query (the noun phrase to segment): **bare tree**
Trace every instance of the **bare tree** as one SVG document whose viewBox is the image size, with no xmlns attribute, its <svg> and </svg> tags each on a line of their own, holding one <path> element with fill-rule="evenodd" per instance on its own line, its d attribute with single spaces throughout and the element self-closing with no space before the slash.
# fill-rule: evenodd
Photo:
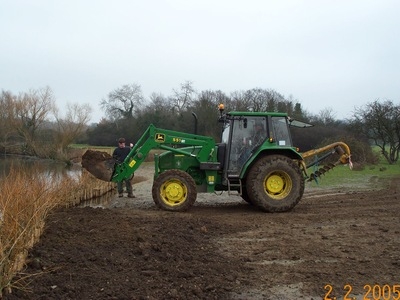
<svg viewBox="0 0 400 300">
<path fill-rule="evenodd" d="M 143 97 L 141 87 L 140 85 L 133 83 L 134 84 L 125 85 L 109 93 L 107 99 L 103 99 L 100 103 L 101 107 L 110 118 L 114 120 L 121 118 L 126 119 L 131 119 L 134 115 L 139 109 L 142 104 L 144 98 Z"/>
<path fill-rule="evenodd" d="M 195 91 L 193 87 L 193 83 L 191 81 L 187 81 L 180 85 L 181 86 L 180 90 L 173 90 L 174 94 L 175 95 L 171 97 L 171 102 L 176 112 L 181 113 L 190 106 L 192 105 L 193 99 L 193 94 L 195 94 Z"/>
<path fill-rule="evenodd" d="M 9 143 L 9 138 L 16 135 L 17 132 L 14 126 L 14 121 L 16 117 L 15 113 L 16 103 L 16 96 L 12 95 L 11 92 L 6 91 L 2 91 L 0 98 L 0 146 L 6 150 Z"/>
<path fill-rule="evenodd" d="M 285 99 L 282 95 L 273 90 L 269 90 L 257 88 L 256 89 L 248 90 L 246 93 L 251 100 L 252 104 L 251 111 L 276 111 L 280 109 L 278 107 L 279 103 L 285 103 L 285 112 L 286 110 L 286 106 L 288 102 Z"/>
<path fill-rule="evenodd" d="M 155 113 L 168 114 L 170 114 L 172 110 L 171 104 L 169 100 L 161 94 L 153 93 L 150 96 L 150 102 L 146 107 L 147 110 L 154 110 Z"/>
<path fill-rule="evenodd" d="M 368 104 L 363 108 L 358 108 L 353 116 L 352 124 L 358 132 L 365 135 L 369 139 L 373 141 L 375 145 L 379 147 L 383 155 L 390 165 L 398 161 L 400 149 L 400 106 L 395 104 L 391 101 L 385 101 L 382 103 L 377 100 Z"/>
<path fill-rule="evenodd" d="M 140 111 L 140 116 L 137 120 L 137 125 L 138 129 L 142 130 L 142 131 L 146 129 L 151 123 L 158 127 L 167 128 L 171 125 L 176 117 L 173 113 L 173 108 L 172 108 L 170 100 L 165 97 L 161 94 L 155 93 L 150 94 L 150 100 L 148 104 Z"/>
<path fill-rule="evenodd" d="M 202 91 L 199 95 L 198 99 L 193 103 L 193 109 L 196 114 L 198 118 L 198 124 L 197 129 L 198 133 L 203 135 L 212 136 L 217 140 L 220 138 L 221 128 L 221 123 L 218 123 L 217 121 L 220 114 L 218 110 L 219 104 L 227 104 L 229 98 L 221 91 Z"/>
<path fill-rule="evenodd" d="M 227 110 L 244 111 L 249 111 L 251 108 L 251 99 L 248 98 L 245 91 L 233 91 L 230 96 L 231 100 L 229 104 L 230 104 L 230 107 L 226 107 L 229 109 Z"/>
<path fill-rule="evenodd" d="M 314 122 L 317 123 L 321 124 L 326 126 L 334 124 L 336 121 L 335 114 L 332 108 L 326 108 L 322 110 L 315 116 L 315 118 Z"/>
<path fill-rule="evenodd" d="M 65 152 L 68 146 L 76 140 L 80 136 L 84 133 L 87 128 L 87 124 L 90 120 L 92 109 L 88 104 L 67 104 L 67 112 L 64 118 L 59 117 L 56 113 L 57 130 L 55 134 L 55 140 L 56 150 L 58 154 L 62 156 Z"/>
<path fill-rule="evenodd" d="M 245 91 L 237 91 L 232 93 L 231 95 L 233 107 L 234 110 L 243 111 L 286 111 L 290 110 L 290 105 L 293 106 L 293 104 L 285 99 L 282 95 L 273 90 L 268 90 L 259 88 L 255 88 Z"/>
<path fill-rule="evenodd" d="M 52 90 L 48 87 L 35 90 L 31 90 L 27 93 L 22 94 L 17 97 L 15 110 L 16 116 L 13 124 L 21 137 L 23 138 L 26 144 L 28 152 L 32 152 L 31 154 L 36 155 L 36 136 L 40 126 L 46 122 L 49 115 L 54 112 L 55 108 L 54 98 Z"/>
</svg>

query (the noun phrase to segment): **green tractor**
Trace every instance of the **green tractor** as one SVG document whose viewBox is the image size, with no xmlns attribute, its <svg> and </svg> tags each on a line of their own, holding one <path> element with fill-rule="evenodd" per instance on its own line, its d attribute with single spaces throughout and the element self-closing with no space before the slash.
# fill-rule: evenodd
<svg viewBox="0 0 400 300">
<path fill-rule="evenodd" d="M 313 180 L 326 172 L 338 164 L 351 164 L 349 147 L 343 142 L 334 143 L 322 148 L 301 153 L 293 146 L 289 126 L 307 127 L 311 125 L 290 119 L 286 113 L 258 112 L 230 112 L 225 115 L 221 105 L 219 121 L 222 125 L 221 141 L 217 143 L 210 137 L 157 128 L 151 124 L 133 147 L 123 163 L 117 164 L 107 153 L 89 150 L 82 156 L 82 166 L 99 179 L 116 182 L 130 178 L 139 167 L 152 149 L 164 149 L 163 153 L 155 156 L 154 162 L 155 170 L 152 191 L 153 200 L 159 208 L 170 211 L 186 211 L 195 203 L 198 193 L 206 192 L 210 193 L 226 191 L 230 194 L 240 195 L 242 199 L 266 212 L 285 212 L 293 208 L 302 198 L 306 180 Z M 337 162 L 326 166 L 309 175 L 306 170 L 334 153 L 339 155 Z M 315 157 L 312 163 L 306 166 L 305 159 Z M 316 159 L 317 155 L 323 153 L 322 157 Z"/>
</svg>

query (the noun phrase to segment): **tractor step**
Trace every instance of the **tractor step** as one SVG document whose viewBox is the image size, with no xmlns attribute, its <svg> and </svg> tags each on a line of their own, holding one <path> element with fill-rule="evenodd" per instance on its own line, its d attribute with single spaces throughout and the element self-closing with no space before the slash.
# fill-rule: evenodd
<svg viewBox="0 0 400 300">
<path fill-rule="evenodd" d="M 242 195 L 242 182 L 239 176 L 229 176 L 227 179 L 228 193 L 229 195 L 236 194 Z"/>
</svg>

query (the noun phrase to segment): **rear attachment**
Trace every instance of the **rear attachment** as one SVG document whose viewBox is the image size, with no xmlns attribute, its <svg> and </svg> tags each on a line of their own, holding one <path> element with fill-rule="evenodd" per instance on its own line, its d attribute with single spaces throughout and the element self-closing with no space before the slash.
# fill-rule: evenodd
<svg viewBox="0 0 400 300">
<path fill-rule="evenodd" d="M 336 166 L 340 164 L 348 164 L 351 170 L 352 169 L 352 165 L 350 151 L 349 147 L 345 143 L 341 142 L 338 142 L 315 150 L 311 150 L 302 154 L 303 158 L 308 158 L 329 150 L 332 150 L 325 154 L 311 163 L 306 166 L 305 169 L 316 165 L 323 160 L 332 155 L 337 153 L 341 157 L 334 163 L 329 163 L 312 173 L 308 177 L 307 181 L 311 181 L 316 180 L 323 175 Z"/>
<path fill-rule="evenodd" d="M 332 169 L 337 165 L 330 163 L 320 168 L 316 171 L 310 174 L 309 179 L 308 177 L 307 181 L 311 181 L 316 180 L 327 172 Z"/>
<path fill-rule="evenodd" d="M 112 176 L 114 171 L 116 160 L 112 158 L 112 156 L 106 152 L 97 151 L 91 150 L 87 150 L 82 157 L 82 167 L 86 169 L 90 173 L 97 178 L 104 181 L 111 181 Z"/>
</svg>

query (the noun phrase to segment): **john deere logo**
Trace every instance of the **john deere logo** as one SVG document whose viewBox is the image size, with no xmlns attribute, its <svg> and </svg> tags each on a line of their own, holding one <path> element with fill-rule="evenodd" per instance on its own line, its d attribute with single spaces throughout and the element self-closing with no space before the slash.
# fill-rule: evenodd
<svg viewBox="0 0 400 300">
<path fill-rule="evenodd" d="M 155 141 L 158 142 L 165 142 L 165 134 L 156 133 L 155 136 Z"/>
</svg>

